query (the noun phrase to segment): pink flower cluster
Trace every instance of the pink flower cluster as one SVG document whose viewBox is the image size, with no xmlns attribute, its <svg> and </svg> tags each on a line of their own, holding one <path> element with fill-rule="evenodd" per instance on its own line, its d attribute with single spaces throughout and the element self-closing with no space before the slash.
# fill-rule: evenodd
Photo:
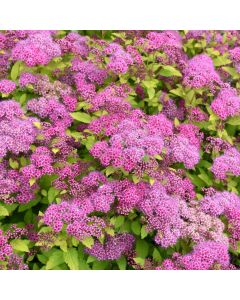
<svg viewBox="0 0 240 300">
<path fill-rule="evenodd" d="M 23 167 L 21 171 L 24 177 L 28 180 L 32 178 L 38 179 L 42 176 L 47 174 L 51 175 L 50 174 L 54 173 L 54 169 L 52 165 L 54 160 L 53 159 L 52 155 L 49 149 L 43 146 L 39 147 L 38 146 L 30 157 L 30 164 L 28 165 Z"/>
<path fill-rule="evenodd" d="M 105 141 L 101 142 L 97 142 L 90 151 L 93 156 L 100 159 L 101 163 L 106 166 L 111 165 L 115 167 L 123 167 L 125 170 L 130 171 L 137 168 L 143 161 L 144 157 L 153 156 L 161 153 L 164 144 L 163 141 L 163 136 L 152 131 L 151 128 L 151 123 L 149 122 L 148 126 L 144 125 L 141 121 L 135 122 L 131 120 L 123 120 L 118 126 L 115 134 L 112 135 L 108 143 Z"/>
<path fill-rule="evenodd" d="M 217 157 L 215 159 L 212 165 L 211 170 L 214 174 L 216 178 L 220 179 L 224 179 L 226 178 L 228 174 L 235 176 L 239 176 L 240 174 L 240 153 L 236 148 L 232 147 L 226 150 L 225 150 L 224 154 Z"/>
<path fill-rule="evenodd" d="M 239 73 L 240 71 L 240 47 L 237 47 L 233 48 L 233 49 L 229 51 L 230 56 L 235 65 L 236 68 Z"/>
<path fill-rule="evenodd" d="M 150 230 L 158 230 L 155 239 L 156 243 L 161 245 L 163 247 L 167 247 L 175 244 L 178 239 L 181 235 L 181 230 L 183 223 L 180 217 L 179 206 L 179 199 L 168 195 L 165 190 L 160 184 L 155 184 L 145 191 L 145 195 L 139 205 L 140 210 L 143 212 L 146 217 L 149 229 Z"/>
<path fill-rule="evenodd" d="M 184 166 L 188 169 L 192 169 L 199 162 L 200 158 L 199 152 L 198 148 L 190 143 L 189 139 L 181 135 L 180 135 L 173 138 L 170 143 L 169 150 L 169 154 L 171 158 L 172 158 L 174 162 L 183 162 Z"/>
<path fill-rule="evenodd" d="M 92 217 L 86 217 L 86 213 L 85 208 L 80 209 L 77 205 L 66 203 L 68 202 L 63 202 L 60 204 L 54 204 L 50 206 L 47 210 L 44 215 L 44 220 L 43 218 L 44 223 L 52 227 L 55 232 L 60 232 L 65 222 L 67 225 L 66 229 L 67 233 L 79 239 L 83 239 L 92 236 L 100 237 L 103 229 L 105 225 L 104 221 L 100 218 L 94 216 Z"/>
<path fill-rule="evenodd" d="M 238 97 L 237 92 L 235 89 L 231 88 L 224 88 L 226 89 L 221 89 L 219 93 L 216 98 L 212 101 L 211 107 L 215 114 L 219 116 L 220 118 L 224 120 L 229 117 L 235 116 L 240 114 L 240 97 Z"/>
<path fill-rule="evenodd" d="M 4 94 L 10 94 L 12 92 L 16 89 L 16 85 L 13 81 L 5 79 L 1 80 L 0 81 L 0 92 Z"/>
<path fill-rule="evenodd" d="M 172 259 L 167 259 L 163 261 L 162 266 L 157 269 L 172 270 L 180 270 L 178 269 L 187 270 L 194 270 L 227 269 L 233 269 L 233 267 L 230 263 L 230 260 L 228 252 L 228 248 L 226 245 L 219 243 L 210 241 L 206 242 L 200 243 L 196 245 L 191 253 L 181 256 L 180 254 L 176 253 Z"/>
<path fill-rule="evenodd" d="M 42 32 L 29 34 L 28 38 L 18 42 L 12 50 L 12 59 L 15 61 L 19 60 L 25 62 L 27 66 L 32 67 L 38 65 L 47 65 L 52 59 L 61 55 L 61 50 L 58 44 L 53 41 L 51 35 L 47 32 Z"/>
<path fill-rule="evenodd" d="M 35 113 L 37 115 L 42 119 L 47 118 L 57 127 L 57 126 L 66 128 L 71 124 L 72 120 L 65 106 L 62 104 L 55 98 L 47 99 L 42 97 L 38 99 L 31 99 L 28 103 L 28 109 Z"/>
<path fill-rule="evenodd" d="M 9 244 L 8 237 L 4 235 L 3 236 L 3 232 L 0 228 L 0 270 L 4 269 L 4 264 L 1 263 L 6 263 L 7 269 L 8 270 L 27 270 L 28 268 L 28 266 L 27 265 L 23 263 L 23 261 L 22 257 L 14 253 L 13 254 L 13 249 L 11 245 Z"/>
<path fill-rule="evenodd" d="M 194 56 L 191 60 L 189 60 L 187 65 L 185 69 L 184 70 L 184 76 L 183 83 L 188 86 L 194 88 L 199 88 L 204 87 L 213 88 L 216 84 L 220 84 L 221 82 L 220 77 L 214 68 L 213 62 L 209 56 L 205 54 L 200 54 L 202 55 L 198 55 Z"/>
<path fill-rule="evenodd" d="M 89 47 L 87 44 L 87 39 L 85 36 L 81 36 L 77 33 L 73 32 L 71 32 L 63 38 L 56 41 L 56 42 L 60 47 L 60 48 L 63 53 L 67 53 L 71 52 L 82 57 L 86 57 L 88 55 L 89 51 Z"/>
<path fill-rule="evenodd" d="M 9 101 L 0 102 L 0 158 L 4 157 L 8 153 L 6 152 L 11 152 L 15 154 L 18 154 L 22 152 L 26 152 L 29 150 L 30 146 L 35 140 L 38 130 L 34 124 L 34 122 L 38 122 L 38 119 L 30 117 L 25 117 L 23 112 L 20 106 L 16 101 L 12 100 L 7 100 Z"/>
<path fill-rule="evenodd" d="M 9 255 L 10 256 L 12 253 L 12 247 L 7 243 L 7 239 L 3 234 L 2 230 L 0 230 L 0 261 L 5 261 Z"/>
<path fill-rule="evenodd" d="M 133 235 L 127 233 L 123 233 L 115 236 L 114 237 L 108 236 L 106 241 L 102 244 L 98 241 L 95 242 L 94 246 L 90 249 L 86 249 L 85 251 L 89 254 L 96 257 L 99 260 L 113 260 L 118 259 L 123 255 L 129 254 L 128 253 L 133 247 L 135 241 Z"/>
<path fill-rule="evenodd" d="M 110 44 L 104 49 L 104 53 L 105 51 L 106 55 L 110 55 L 109 63 L 107 64 L 107 68 L 112 71 L 116 74 L 123 74 L 127 72 L 129 65 L 131 65 L 133 64 L 133 60 L 130 54 L 124 51 L 120 45 L 113 43 L 111 44 Z"/>
<path fill-rule="evenodd" d="M 234 245 L 234 240 L 239 240 L 240 236 L 240 222 L 239 224 L 240 216 L 240 197 L 235 194 L 236 193 L 232 193 L 225 191 L 223 192 L 217 192 L 215 193 L 211 196 L 205 196 L 201 201 L 202 210 L 206 212 L 211 215 L 216 216 L 224 215 L 227 218 L 228 222 L 228 228 L 231 238 L 231 240 Z"/>
<path fill-rule="evenodd" d="M 157 56 L 158 61 L 164 64 L 171 64 L 176 63 L 182 68 L 185 64 L 187 60 L 187 56 L 185 54 L 182 50 L 182 36 L 176 31 L 172 31 L 169 30 L 161 32 L 149 32 L 146 37 L 146 39 L 140 39 L 135 43 L 138 45 L 143 45 L 143 48 L 150 53 L 154 51 L 159 51 L 158 54 L 163 52 L 164 56 Z"/>
<path fill-rule="evenodd" d="M 0 163 L 0 198 L 3 202 L 8 203 L 10 204 L 15 202 L 22 203 L 26 203 L 34 199 L 34 189 L 36 188 L 36 184 L 30 185 L 29 181 L 29 177 L 27 177 L 24 173 L 24 167 L 22 171 L 20 171 L 11 169 L 9 165 L 8 165 L 6 161 L 4 161 Z M 36 173 L 32 173 L 30 178 L 34 178 L 35 174 Z"/>
</svg>

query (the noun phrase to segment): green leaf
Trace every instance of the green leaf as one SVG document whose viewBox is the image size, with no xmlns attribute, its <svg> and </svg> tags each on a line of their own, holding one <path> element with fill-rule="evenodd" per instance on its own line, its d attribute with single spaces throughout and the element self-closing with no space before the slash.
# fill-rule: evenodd
<svg viewBox="0 0 240 300">
<path fill-rule="evenodd" d="M 55 250 L 51 255 L 49 258 L 49 259 L 46 265 L 46 270 L 50 270 L 53 269 L 58 266 L 64 263 L 64 261 L 63 252 L 60 250 Z"/>
<path fill-rule="evenodd" d="M 133 222 L 132 221 L 131 226 L 132 232 L 137 235 L 140 235 L 141 231 L 141 226 L 138 220 L 137 220 Z"/>
<path fill-rule="evenodd" d="M 109 265 L 110 264 L 106 261 L 94 261 L 93 264 L 92 269 L 95 270 L 102 270 L 106 269 Z"/>
<path fill-rule="evenodd" d="M 18 212 L 22 212 L 29 209 L 34 206 L 38 204 L 40 200 L 39 198 L 32 200 L 25 204 L 23 204 L 19 205 Z"/>
<path fill-rule="evenodd" d="M 61 150 L 58 148 L 52 148 L 52 152 L 55 154 L 59 152 Z"/>
<path fill-rule="evenodd" d="M 4 204 L 0 204 L 0 217 L 5 216 L 9 216 L 9 212 L 8 211 L 3 205 Z"/>
<path fill-rule="evenodd" d="M 113 228 L 109 227 L 106 227 L 105 229 L 106 233 L 110 235 L 110 236 L 114 236 L 115 233 Z"/>
<path fill-rule="evenodd" d="M 183 98 L 185 94 L 182 88 L 178 88 L 176 89 L 170 90 L 170 93 L 178 96 L 182 98 Z"/>
<path fill-rule="evenodd" d="M 48 191 L 48 199 L 49 203 L 52 203 L 55 199 L 58 194 L 59 194 L 59 190 L 55 189 L 54 187 L 50 187 L 50 189 Z"/>
<path fill-rule="evenodd" d="M 199 167 L 205 167 L 203 168 L 209 169 L 211 166 L 212 165 L 209 161 L 205 160 L 201 160 L 198 164 Z"/>
<path fill-rule="evenodd" d="M 147 89 L 147 92 L 150 100 L 151 99 L 155 96 L 155 89 L 151 87 Z"/>
<path fill-rule="evenodd" d="M 176 127 L 180 125 L 180 123 L 178 119 L 176 118 L 174 118 L 174 124 Z"/>
<path fill-rule="evenodd" d="M 25 252 L 29 252 L 29 248 L 28 246 L 30 242 L 31 241 L 27 240 L 15 239 L 17 240 L 12 240 L 10 243 L 14 250 L 19 251 Z"/>
<path fill-rule="evenodd" d="M 141 229 L 141 239 L 144 239 L 148 234 L 148 232 L 146 230 L 146 225 L 143 225 Z"/>
<path fill-rule="evenodd" d="M 221 56 L 217 56 L 217 57 L 213 59 L 214 66 L 217 67 L 225 65 L 231 63 L 231 59 L 230 61 L 227 57 Z"/>
<path fill-rule="evenodd" d="M 154 88 L 157 86 L 158 82 L 158 80 L 150 78 L 152 79 L 148 80 L 143 80 L 142 82 L 143 86 L 147 89 Z"/>
<path fill-rule="evenodd" d="M 189 93 L 188 91 L 185 97 L 188 103 L 189 105 L 193 99 L 193 98 L 195 94 L 194 90 L 190 90 Z"/>
<path fill-rule="evenodd" d="M 54 244 L 57 246 L 61 247 L 60 248 L 63 252 L 67 252 L 67 241 L 63 239 L 57 239 Z"/>
<path fill-rule="evenodd" d="M 102 234 L 99 238 L 98 236 L 98 240 L 99 240 L 101 244 L 104 244 L 105 238 L 104 234 Z"/>
<path fill-rule="evenodd" d="M 78 252 L 77 249 L 73 248 L 72 248 L 70 249 L 69 249 L 63 254 L 65 263 L 69 266 L 70 270 L 78 270 L 79 268 Z"/>
<path fill-rule="evenodd" d="M 33 266 L 33 268 L 31 269 L 36 270 L 40 270 L 40 269 L 37 263 L 34 263 Z"/>
<path fill-rule="evenodd" d="M 42 254 L 37 254 L 37 257 L 40 262 L 44 264 L 46 264 L 48 260 L 48 258 Z"/>
<path fill-rule="evenodd" d="M 156 262 L 160 262 L 162 259 L 162 258 L 159 251 L 158 252 L 157 248 L 154 248 L 153 253 L 153 258 Z"/>
<path fill-rule="evenodd" d="M 188 175 L 188 176 L 191 180 L 193 184 L 200 188 L 204 187 L 205 185 L 205 184 L 197 175 L 189 174 Z"/>
<path fill-rule="evenodd" d="M 110 166 L 109 166 L 105 169 L 105 173 L 107 177 L 108 176 L 115 172 L 116 170 L 114 167 Z"/>
<path fill-rule="evenodd" d="M 87 260 L 87 263 L 91 263 L 97 260 L 96 257 L 92 256 L 89 256 Z"/>
<path fill-rule="evenodd" d="M 83 134 L 80 132 L 75 131 L 71 131 L 69 130 L 67 134 L 74 138 L 76 141 L 83 138 Z"/>
<path fill-rule="evenodd" d="M 8 98 L 9 96 L 9 94 L 7 94 L 1 93 L 2 98 Z"/>
<path fill-rule="evenodd" d="M 116 261 L 118 266 L 120 270 L 126 270 L 127 262 L 125 257 L 123 255 L 121 258 Z"/>
<path fill-rule="evenodd" d="M 240 125 L 240 116 L 236 116 L 229 118 L 227 121 L 228 124 L 233 125 L 235 126 Z"/>
<path fill-rule="evenodd" d="M 203 169 L 199 168 L 200 172 L 200 174 L 198 176 L 201 180 L 205 182 L 207 186 L 211 186 L 213 184 L 212 179 L 211 179 L 209 174 L 206 173 Z"/>
<path fill-rule="evenodd" d="M 19 74 L 21 61 L 16 61 L 11 70 L 11 75 L 10 73 L 11 79 L 15 81 L 17 78 Z"/>
<path fill-rule="evenodd" d="M 26 166 L 27 164 L 27 159 L 23 156 L 21 156 L 20 159 L 21 166 Z"/>
<path fill-rule="evenodd" d="M 149 178 L 149 181 L 150 185 L 153 185 L 155 181 L 155 179 L 153 178 Z"/>
<path fill-rule="evenodd" d="M 239 75 L 235 68 L 231 67 L 223 67 L 222 69 L 229 73 L 233 78 L 234 79 L 239 77 Z"/>
<path fill-rule="evenodd" d="M 40 122 L 33 122 L 33 124 L 36 128 L 41 129 L 42 127 Z"/>
<path fill-rule="evenodd" d="M 149 249 L 149 247 L 148 243 L 144 240 L 138 240 L 136 244 L 136 252 L 138 257 L 145 258 L 147 257 Z"/>
<path fill-rule="evenodd" d="M 19 165 L 18 161 L 14 160 L 10 158 L 9 160 L 9 164 L 12 169 L 18 169 Z"/>
<path fill-rule="evenodd" d="M 52 181 L 58 177 L 55 173 L 54 175 L 43 175 L 39 181 L 41 188 L 46 189 L 44 190 L 48 190 L 51 187 Z"/>
<path fill-rule="evenodd" d="M 141 266 L 144 266 L 145 260 L 145 259 L 140 257 L 136 257 L 135 259 L 134 257 L 134 261 Z"/>
<path fill-rule="evenodd" d="M 157 158 L 156 159 L 161 161 L 162 159 L 163 161 L 163 157 L 161 155 L 157 154 L 153 156 L 155 157 L 153 158 Z"/>
<path fill-rule="evenodd" d="M 163 66 L 162 69 L 161 69 L 159 74 L 166 77 L 176 76 L 181 77 L 182 75 L 178 70 L 171 66 Z"/>
<path fill-rule="evenodd" d="M 2 204 L 8 211 L 9 215 L 18 207 L 18 204 L 17 203 L 9 204 L 4 204 L 6 203 Z"/>
<path fill-rule="evenodd" d="M 135 184 L 139 182 L 140 181 L 139 177 L 135 176 L 137 175 L 132 175 L 132 179 Z"/>
<path fill-rule="evenodd" d="M 90 236 L 81 241 L 83 245 L 87 247 L 87 248 L 91 248 L 94 244 L 94 239 Z"/>
<path fill-rule="evenodd" d="M 72 238 L 72 244 L 75 248 L 76 247 L 79 245 L 79 240 L 78 240 L 73 237 Z"/>
<path fill-rule="evenodd" d="M 70 114 L 73 118 L 73 119 L 84 123 L 88 123 L 87 124 L 91 122 L 91 116 L 89 114 L 82 112 L 74 112 Z"/>
<path fill-rule="evenodd" d="M 124 216 L 118 216 L 115 221 L 115 226 L 116 228 L 120 228 L 123 224 L 125 219 Z"/>
<path fill-rule="evenodd" d="M 31 178 L 29 181 L 30 186 L 32 186 L 36 181 L 36 179 L 35 178 Z"/>
<path fill-rule="evenodd" d="M 85 144 L 87 149 L 90 150 L 94 144 L 95 142 L 96 141 L 94 136 L 88 136 L 86 140 L 86 143 Z"/>
<path fill-rule="evenodd" d="M 82 260 L 80 261 L 79 262 L 79 270 L 90 270 L 90 269 L 87 263 L 85 262 L 87 261 Z"/>
<path fill-rule="evenodd" d="M 27 223 L 32 223 L 32 221 L 34 217 L 32 210 L 33 209 L 28 209 L 25 214 L 24 217 L 24 222 Z"/>
</svg>

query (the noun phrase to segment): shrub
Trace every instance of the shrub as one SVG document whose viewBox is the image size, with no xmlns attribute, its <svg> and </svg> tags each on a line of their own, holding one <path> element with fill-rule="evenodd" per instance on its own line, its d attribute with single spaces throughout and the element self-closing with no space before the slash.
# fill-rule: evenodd
<svg viewBox="0 0 240 300">
<path fill-rule="evenodd" d="M 1 269 L 41 270 L 128 269 L 181 269 L 238 269 L 240 265 L 239 255 L 240 223 L 240 161 L 239 138 L 240 126 L 239 65 L 240 33 L 236 31 L 26 31 L 18 30 L 0 32 L 0 265 Z"/>
</svg>

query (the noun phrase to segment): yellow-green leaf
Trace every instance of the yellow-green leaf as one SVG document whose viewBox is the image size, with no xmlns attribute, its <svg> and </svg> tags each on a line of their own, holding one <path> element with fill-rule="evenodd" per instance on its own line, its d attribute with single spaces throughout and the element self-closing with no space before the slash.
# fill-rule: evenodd
<svg viewBox="0 0 240 300">
<path fill-rule="evenodd" d="M 15 81 L 17 78 L 19 74 L 21 61 L 16 61 L 11 70 L 11 75 L 10 73 L 11 79 Z"/>
<path fill-rule="evenodd" d="M 18 169 L 19 165 L 18 161 L 14 160 L 10 158 L 9 160 L 9 164 L 12 169 Z"/>
<path fill-rule="evenodd" d="M 116 261 L 118 266 L 120 270 L 126 270 L 127 262 L 125 257 L 123 255 L 121 258 Z"/>
<path fill-rule="evenodd" d="M 0 205 L 0 214 L 1 218 L 3 216 L 9 216 L 9 213 L 7 209 L 1 204 Z"/>
<path fill-rule="evenodd" d="M 78 252 L 75 248 L 70 248 L 72 249 L 69 249 L 63 254 L 65 263 L 67 264 L 71 271 L 72 270 L 77 270 L 79 269 L 79 265 Z"/>
<path fill-rule="evenodd" d="M 145 261 L 146 260 L 140 257 L 136 257 L 135 259 L 134 257 L 134 261 L 138 264 L 142 266 L 144 266 Z"/>
<path fill-rule="evenodd" d="M 63 252 L 61 250 L 57 250 L 53 253 L 52 253 L 46 265 L 46 270 L 50 270 L 53 269 L 58 266 L 64 263 L 64 261 Z"/>
<path fill-rule="evenodd" d="M 139 235 L 140 235 L 141 231 L 141 226 L 138 220 L 135 221 L 131 223 L 131 228 L 134 234 Z"/>
<path fill-rule="evenodd" d="M 106 233 L 110 235 L 110 236 L 114 236 L 115 233 L 113 228 L 109 227 L 106 227 L 105 229 Z"/>
<path fill-rule="evenodd" d="M 214 66 L 216 66 L 216 67 L 225 65 L 231 63 L 231 59 L 230 61 L 227 57 L 219 56 L 213 59 Z"/>
<path fill-rule="evenodd" d="M 11 243 L 10 243 L 14 250 L 25 252 L 29 252 L 29 248 L 28 245 L 30 242 L 31 241 L 27 240 L 15 239 L 17 240 L 12 240 Z"/>
<path fill-rule="evenodd" d="M 108 166 L 105 170 L 106 176 L 108 176 L 115 172 L 115 168 L 111 166 Z"/>
<path fill-rule="evenodd" d="M 149 181 L 150 185 L 153 185 L 155 181 L 155 179 L 151 178 L 149 178 Z"/>
<path fill-rule="evenodd" d="M 148 243 L 144 240 L 138 240 L 136 244 L 136 250 L 137 256 L 142 258 L 146 258 L 148 254 L 149 247 Z"/>
<path fill-rule="evenodd" d="M 94 239 L 90 236 L 81 241 L 83 245 L 87 247 L 87 248 L 91 248 L 94 244 Z"/>
<path fill-rule="evenodd" d="M 148 234 L 148 232 L 146 230 L 146 225 L 143 225 L 141 229 L 141 239 L 144 239 Z"/>
<path fill-rule="evenodd" d="M 42 127 L 41 128 L 41 123 L 39 122 L 33 122 L 33 123 L 36 128 L 41 129 Z"/>
<path fill-rule="evenodd" d="M 171 66 L 163 66 L 161 70 L 160 71 L 160 75 L 167 77 L 176 76 L 181 77 L 182 75 L 177 69 Z"/>
<path fill-rule="evenodd" d="M 35 178 L 31 178 L 29 181 L 30 186 L 32 186 L 36 181 L 36 179 Z"/>
<path fill-rule="evenodd" d="M 75 120 L 85 123 L 90 123 L 91 121 L 91 116 L 89 114 L 82 112 L 74 112 L 70 114 L 73 118 Z"/>
<path fill-rule="evenodd" d="M 228 124 L 233 125 L 235 126 L 240 125 L 240 116 L 236 116 L 229 118 L 227 121 Z"/>
</svg>

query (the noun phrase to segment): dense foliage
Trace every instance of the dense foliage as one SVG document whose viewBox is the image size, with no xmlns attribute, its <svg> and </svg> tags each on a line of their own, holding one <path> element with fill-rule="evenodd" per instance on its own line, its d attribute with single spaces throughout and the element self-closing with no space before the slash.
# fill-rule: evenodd
<svg viewBox="0 0 240 300">
<path fill-rule="evenodd" d="M 240 31 L 22 31 L 0 31 L 0 263 L 1 269 L 59 270 L 108 269 L 165 269 L 169 270 L 218 269 L 238 269 L 240 265 L 240 135 Z"/>
</svg>

